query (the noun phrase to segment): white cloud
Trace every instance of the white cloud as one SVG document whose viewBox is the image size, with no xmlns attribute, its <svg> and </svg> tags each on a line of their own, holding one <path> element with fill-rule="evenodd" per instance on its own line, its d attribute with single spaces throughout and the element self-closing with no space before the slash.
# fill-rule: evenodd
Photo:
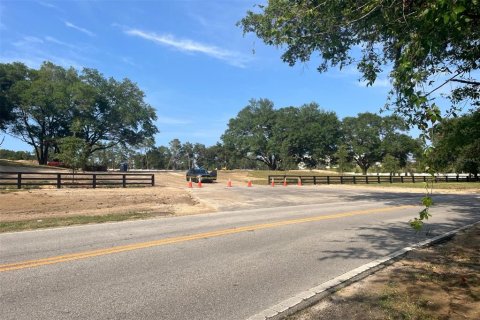
<svg viewBox="0 0 480 320">
<path fill-rule="evenodd" d="M 68 21 L 65 21 L 65 25 L 70 28 L 72 28 L 76 30 L 86 34 L 92 37 L 96 35 L 92 32 L 84 28 L 77 26 L 72 23 Z"/>
<path fill-rule="evenodd" d="M 38 44 L 42 44 L 44 41 L 41 39 L 37 37 L 31 36 L 25 36 L 20 40 L 15 42 L 12 44 L 16 47 L 23 47 L 30 46 Z"/>
<path fill-rule="evenodd" d="M 38 4 L 45 7 L 54 9 L 58 9 L 58 7 L 50 3 L 45 2 L 41 1 L 37 1 Z"/>
<path fill-rule="evenodd" d="M 136 29 L 128 29 L 123 32 L 129 35 L 138 37 L 163 45 L 177 49 L 184 52 L 201 53 L 206 55 L 226 62 L 234 66 L 241 67 L 245 67 L 245 64 L 251 59 L 241 54 L 214 46 L 205 44 L 187 39 L 176 39 L 173 35 L 165 34 L 161 35 L 151 32 L 147 32 Z"/>
<path fill-rule="evenodd" d="M 49 36 L 45 36 L 44 39 L 49 42 L 54 43 L 58 45 L 59 45 L 70 48 L 71 49 L 80 49 L 76 46 L 57 39 L 53 37 Z"/>
</svg>

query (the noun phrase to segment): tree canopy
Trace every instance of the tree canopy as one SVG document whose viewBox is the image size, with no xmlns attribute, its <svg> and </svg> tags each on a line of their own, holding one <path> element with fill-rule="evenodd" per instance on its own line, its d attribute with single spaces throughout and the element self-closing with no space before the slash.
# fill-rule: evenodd
<svg viewBox="0 0 480 320">
<path fill-rule="evenodd" d="M 296 168 L 300 162 L 311 168 L 328 161 L 336 150 L 337 142 L 340 137 L 340 123 L 335 113 L 322 110 L 314 103 L 306 104 L 300 107 L 290 107 L 275 109 L 273 103 L 267 99 L 252 99 L 247 106 L 238 113 L 237 117 L 230 119 L 227 129 L 223 135 L 222 139 L 227 149 L 233 151 L 236 156 L 264 163 L 270 170 Z"/>
<path fill-rule="evenodd" d="M 312 55 L 319 55 L 321 60 L 318 70 L 323 72 L 334 66 L 343 67 L 355 63 L 367 85 L 372 85 L 383 71 L 388 71 L 393 87 L 387 107 L 404 116 L 410 124 L 414 124 L 424 130 L 442 116 L 436 104 L 433 93 L 445 86 L 450 86 L 447 95 L 451 102 L 450 112 L 454 113 L 466 102 L 478 108 L 480 104 L 480 82 L 475 76 L 480 64 L 480 9 L 479 0 L 425 0 L 421 1 L 403 0 L 343 0 L 339 1 L 301 0 L 269 0 L 267 5 L 257 5 L 257 12 L 251 11 L 239 22 L 245 33 L 253 32 L 267 44 L 284 48 L 282 59 L 289 64 L 309 61 Z"/>
<path fill-rule="evenodd" d="M 429 164 L 437 171 L 445 171 L 464 172 L 474 174 L 476 177 L 480 172 L 480 110 L 457 118 L 449 120 L 444 122 L 435 129 L 433 144 L 435 151 L 430 155 Z"/>
<path fill-rule="evenodd" d="M 156 118 L 155 110 L 144 101 L 144 94 L 136 84 L 127 79 L 120 81 L 111 78 L 107 79 L 96 70 L 86 68 L 79 72 L 72 68 L 67 69 L 46 61 L 38 70 L 29 68 L 20 63 L 0 64 L 0 74 L 2 119 L 1 128 L 33 146 L 40 164 L 46 164 L 51 152 L 60 153 L 60 139 L 71 136 L 85 140 L 87 157 L 96 151 L 110 148 L 116 145 L 135 146 L 154 135 L 158 130 L 153 122 Z M 9 116 L 3 117 L 3 112 Z"/>
<path fill-rule="evenodd" d="M 342 124 L 344 144 L 347 146 L 357 164 L 362 170 L 365 175 L 369 168 L 377 162 L 381 162 L 387 154 L 390 156 L 387 160 L 391 160 L 392 156 L 399 163 L 399 167 L 405 167 L 408 157 L 418 148 L 415 140 L 403 133 L 407 128 L 405 124 L 399 117 L 391 116 L 381 117 L 372 113 L 362 113 L 355 117 L 348 117 L 344 118 Z"/>
</svg>

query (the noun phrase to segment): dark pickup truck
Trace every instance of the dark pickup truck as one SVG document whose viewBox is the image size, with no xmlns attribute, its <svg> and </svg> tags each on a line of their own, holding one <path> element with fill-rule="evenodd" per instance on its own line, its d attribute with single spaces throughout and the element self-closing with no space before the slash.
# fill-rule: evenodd
<svg viewBox="0 0 480 320">
<path fill-rule="evenodd" d="M 212 182 L 217 180 L 217 172 L 218 171 L 214 170 L 210 172 L 204 169 L 191 169 L 187 171 L 186 176 L 186 180 L 189 181 L 190 179 L 194 182 L 198 182 L 201 179 L 202 182 Z"/>
</svg>

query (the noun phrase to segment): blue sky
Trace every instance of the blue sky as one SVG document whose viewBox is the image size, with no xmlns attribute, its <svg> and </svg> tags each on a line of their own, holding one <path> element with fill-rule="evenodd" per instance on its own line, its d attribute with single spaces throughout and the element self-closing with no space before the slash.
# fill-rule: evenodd
<svg viewBox="0 0 480 320">
<path fill-rule="evenodd" d="M 317 73 L 315 61 L 290 67 L 281 61 L 281 49 L 266 46 L 252 34 L 244 36 L 241 29 L 235 25 L 255 3 L 265 2 L 260 0 L 120 1 L 18 1 L 3 0 L 0 4 L 0 63 L 19 61 L 37 69 L 43 61 L 48 60 L 58 65 L 96 68 L 106 76 L 118 79 L 130 78 L 146 93 L 146 101 L 157 110 L 159 133 L 156 137 L 156 145 L 167 145 L 170 140 L 177 138 L 184 142 L 199 142 L 208 145 L 215 144 L 227 127 L 228 120 L 236 115 L 253 98 L 267 98 L 273 101 L 276 107 L 297 106 L 314 101 L 326 110 L 335 111 L 340 118 L 367 111 L 376 112 L 385 104 L 390 82 L 381 77 L 373 87 L 366 87 L 358 81 L 359 75 L 354 66 L 341 70 L 333 69 L 323 74 Z M 1 148 L 19 150 L 31 150 L 30 146 L 8 136 Z"/>
</svg>

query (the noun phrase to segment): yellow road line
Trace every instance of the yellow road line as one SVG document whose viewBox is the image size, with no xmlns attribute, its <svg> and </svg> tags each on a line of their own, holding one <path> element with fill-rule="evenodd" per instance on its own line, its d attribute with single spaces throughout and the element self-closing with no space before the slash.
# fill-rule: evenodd
<svg viewBox="0 0 480 320">
<path fill-rule="evenodd" d="M 136 243 L 108 248 L 69 254 L 40 259 L 30 260 L 0 265 L 0 272 L 10 271 L 41 266 L 48 265 L 106 255 L 158 246 L 189 241 L 201 239 L 218 237 L 233 234 L 264 229 L 267 229 L 296 224 L 347 217 L 353 216 L 387 212 L 415 207 L 411 205 L 400 206 L 352 211 L 341 213 L 326 215 L 304 218 L 279 221 L 270 223 L 260 224 L 242 227 L 219 230 L 196 234 L 168 238 L 150 241 L 146 242 Z"/>
</svg>

